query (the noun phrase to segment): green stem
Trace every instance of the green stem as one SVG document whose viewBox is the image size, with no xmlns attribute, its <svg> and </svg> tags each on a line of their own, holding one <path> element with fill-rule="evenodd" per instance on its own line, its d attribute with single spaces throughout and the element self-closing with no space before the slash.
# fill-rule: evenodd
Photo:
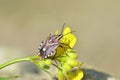
<svg viewBox="0 0 120 80">
<path fill-rule="evenodd" d="M 40 58 L 36 55 L 35 56 L 31 56 L 23 58 L 20 58 L 9 61 L 2 64 L 0 64 L 0 69 L 1 69 L 8 66 L 13 64 L 16 63 L 26 61 L 31 61 L 35 59 L 36 59 Z"/>
</svg>

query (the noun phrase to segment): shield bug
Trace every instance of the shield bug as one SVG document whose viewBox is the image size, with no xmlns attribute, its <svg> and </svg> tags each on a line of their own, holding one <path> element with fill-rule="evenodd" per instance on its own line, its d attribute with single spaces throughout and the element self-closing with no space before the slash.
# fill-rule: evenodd
<svg viewBox="0 0 120 80">
<path fill-rule="evenodd" d="M 62 32 L 63 34 L 64 25 L 65 25 L 64 23 L 62 30 L 60 34 L 56 35 L 49 34 L 47 38 L 45 39 L 47 40 L 42 41 L 38 49 L 39 53 L 38 51 L 38 55 L 42 57 L 42 58 L 46 58 L 52 56 L 54 56 L 56 52 L 56 48 L 60 45 L 60 39 L 64 36 L 72 32 L 74 31 L 72 31 L 67 33 L 63 35 Z"/>
</svg>

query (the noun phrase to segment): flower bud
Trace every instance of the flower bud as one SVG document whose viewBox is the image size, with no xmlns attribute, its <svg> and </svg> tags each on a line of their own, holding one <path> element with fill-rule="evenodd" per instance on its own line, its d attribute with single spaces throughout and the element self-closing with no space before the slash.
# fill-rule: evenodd
<svg viewBox="0 0 120 80">
<path fill-rule="evenodd" d="M 49 65 L 53 62 L 49 59 L 45 59 L 44 61 L 46 65 Z"/>
<path fill-rule="evenodd" d="M 62 67 L 63 72 L 66 73 L 72 69 L 72 67 L 70 65 L 66 64 L 65 63 Z"/>
<path fill-rule="evenodd" d="M 79 58 L 77 57 L 79 56 L 75 53 L 68 53 L 68 56 L 73 59 Z"/>
<path fill-rule="evenodd" d="M 71 66 L 71 67 L 75 67 L 79 65 L 77 64 L 79 64 L 77 60 L 71 59 L 67 59 L 69 60 L 65 63 L 67 64 Z"/>
</svg>

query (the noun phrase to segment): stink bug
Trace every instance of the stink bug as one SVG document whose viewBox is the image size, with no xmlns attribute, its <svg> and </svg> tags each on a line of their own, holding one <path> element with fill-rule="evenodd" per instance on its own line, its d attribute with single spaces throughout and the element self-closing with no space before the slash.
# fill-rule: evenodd
<svg viewBox="0 0 120 80">
<path fill-rule="evenodd" d="M 63 35 L 62 32 L 63 34 L 64 25 L 65 25 L 64 23 L 62 30 L 60 34 L 56 35 L 49 34 L 49 35 L 46 39 L 45 41 L 42 41 L 38 49 L 39 53 L 38 51 L 38 55 L 42 57 L 42 58 L 46 58 L 52 56 L 54 56 L 56 52 L 56 48 L 60 45 L 60 39 L 64 36 L 68 34 L 74 32 L 72 31 L 67 33 Z"/>
</svg>

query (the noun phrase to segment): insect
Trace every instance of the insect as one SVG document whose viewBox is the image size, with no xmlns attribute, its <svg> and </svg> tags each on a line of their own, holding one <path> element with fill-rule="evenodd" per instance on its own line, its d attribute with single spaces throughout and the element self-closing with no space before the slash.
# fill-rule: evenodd
<svg viewBox="0 0 120 80">
<path fill-rule="evenodd" d="M 64 37 L 62 36 L 69 35 L 67 34 L 74 32 L 72 31 L 68 32 L 65 34 L 61 34 L 63 33 L 64 25 L 65 25 L 64 23 L 62 30 L 60 34 L 56 35 L 49 34 L 47 38 L 45 39 L 47 40 L 42 41 L 38 49 L 39 53 L 38 51 L 38 55 L 42 57 L 42 58 L 46 58 L 52 56 L 54 56 L 56 52 L 56 48 L 60 45 L 60 39 Z"/>
</svg>

